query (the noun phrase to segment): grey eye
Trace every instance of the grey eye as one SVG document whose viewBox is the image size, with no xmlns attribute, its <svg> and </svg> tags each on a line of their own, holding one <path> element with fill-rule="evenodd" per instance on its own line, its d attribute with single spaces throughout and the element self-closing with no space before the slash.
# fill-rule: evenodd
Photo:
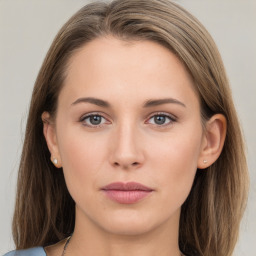
<svg viewBox="0 0 256 256">
<path fill-rule="evenodd" d="M 91 124 L 93 125 L 97 125 L 101 124 L 102 120 L 102 117 L 98 115 L 92 115 L 88 117 Z"/>
<path fill-rule="evenodd" d="M 152 116 L 149 120 L 148 122 L 151 124 L 158 125 L 158 126 L 167 125 L 173 122 L 176 122 L 174 121 L 176 120 L 168 115 L 162 114 L 159 114 Z"/>
<path fill-rule="evenodd" d="M 158 116 L 154 116 L 154 122 L 159 125 L 165 124 L 166 120 L 166 116 L 160 115 L 156 115 Z"/>
<path fill-rule="evenodd" d="M 81 120 L 81 122 L 85 124 L 84 125 L 91 127 L 96 127 L 101 125 L 107 122 L 107 120 L 102 116 L 98 114 L 90 114 L 86 116 L 84 116 Z"/>
</svg>

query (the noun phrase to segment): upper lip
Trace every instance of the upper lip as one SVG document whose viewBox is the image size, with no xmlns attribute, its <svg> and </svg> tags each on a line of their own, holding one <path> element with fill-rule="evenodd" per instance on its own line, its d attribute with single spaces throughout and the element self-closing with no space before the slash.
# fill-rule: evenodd
<svg viewBox="0 0 256 256">
<path fill-rule="evenodd" d="M 151 188 L 136 182 L 130 182 L 126 183 L 120 182 L 116 182 L 109 184 L 103 187 L 102 190 L 112 190 L 129 191 L 133 191 L 137 190 L 142 191 L 153 191 L 153 189 Z"/>
</svg>

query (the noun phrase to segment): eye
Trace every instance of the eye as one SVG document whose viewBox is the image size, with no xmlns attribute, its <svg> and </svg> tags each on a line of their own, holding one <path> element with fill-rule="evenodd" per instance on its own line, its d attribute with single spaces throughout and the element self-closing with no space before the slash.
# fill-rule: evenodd
<svg viewBox="0 0 256 256">
<path fill-rule="evenodd" d="M 148 121 L 148 123 L 159 126 L 164 126 L 172 123 L 176 121 L 177 120 L 173 117 L 167 114 L 166 114 L 160 113 L 162 114 L 158 114 L 151 116 L 151 117 Z"/>
<path fill-rule="evenodd" d="M 98 127 L 105 124 L 105 123 L 109 123 L 108 122 L 102 115 L 98 114 L 89 114 L 87 115 L 82 117 L 80 121 L 86 126 L 93 127 Z"/>
</svg>

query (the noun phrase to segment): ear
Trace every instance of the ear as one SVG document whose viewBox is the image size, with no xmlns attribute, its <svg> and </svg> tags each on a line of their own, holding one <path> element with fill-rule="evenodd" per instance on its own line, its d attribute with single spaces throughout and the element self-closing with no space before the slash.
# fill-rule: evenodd
<svg viewBox="0 0 256 256">
<path fill-rule="evenodd" d="M 203 137 L 201 150 L 197 166 L 200 169 L 204 169 L 208 167 L 214 163 L 218 158 L 220 155 L 222 151 L 226 135 L 227 124 L 226 119 L 223 114 L 217 114 L 213 116 L 207 121 L 204 135 Z"/>
<path fill-rule="evenodd" d="M 57 140 L 55 124 L 52 121 L 49 113 L 44 111 L 41 117 L 43 122 L 43 129 L 44 137 L 45 137 L 48 148 L 51 154 L 51 160 L 55 166 L 55 167 L 60 168 L 62 167 L 61 162 L 61 160 L 58 147 Z"/>
</svg>

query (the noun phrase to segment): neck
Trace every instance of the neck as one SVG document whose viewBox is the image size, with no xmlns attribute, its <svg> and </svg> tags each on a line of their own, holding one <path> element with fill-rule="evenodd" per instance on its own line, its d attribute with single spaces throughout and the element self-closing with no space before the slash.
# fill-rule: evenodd
<svg viewBox="0 0 256 256">
<path fill-rule="evenodd" d="M 104 230 L 91 221 L 77 210 L 76 213 L 76 222 L 75 229 L 70 242 L 66 250 L 66 255 L 80 255 L 93 256 L 97 255 L 108 256 L 133 256 L 137 255 L 144 256 L 151 256 L 155 255 L 162 256 L 181 256 L 178 245 L 179 212 L 177 212 L 173 218 L 159 225 L 155 228 L 142 232 L 137 231 L 133 234 L 115 233 Z"/>
</svg>

